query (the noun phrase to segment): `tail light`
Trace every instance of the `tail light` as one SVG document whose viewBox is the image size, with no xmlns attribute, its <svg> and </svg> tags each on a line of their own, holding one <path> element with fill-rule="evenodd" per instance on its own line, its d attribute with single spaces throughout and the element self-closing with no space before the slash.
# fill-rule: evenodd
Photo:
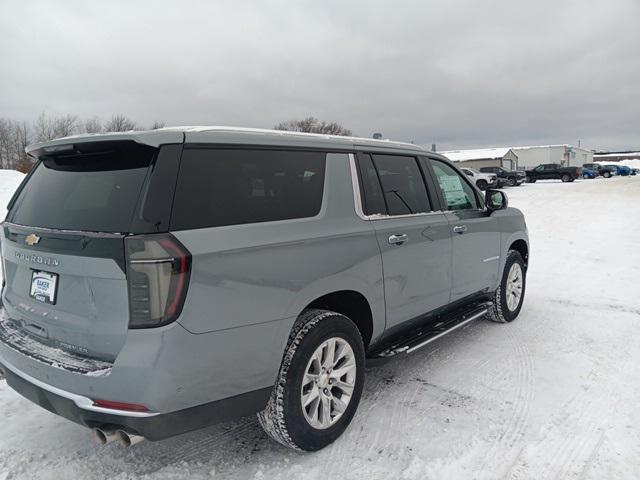
<svg viewBox="0 0 640 480">
<path fill-rule="evenodd" d="M 169 234 L 133 236 L 125 238 L 125 246 L 127 258 L 127 278 L 128 284 L 130 317 L 129 328 L 145 328 L 162 326 L 175 321 L 181 313 L 187 291 L 191 265 L 191 256 L 187 249 L 175 238 Z"/>
</svg>

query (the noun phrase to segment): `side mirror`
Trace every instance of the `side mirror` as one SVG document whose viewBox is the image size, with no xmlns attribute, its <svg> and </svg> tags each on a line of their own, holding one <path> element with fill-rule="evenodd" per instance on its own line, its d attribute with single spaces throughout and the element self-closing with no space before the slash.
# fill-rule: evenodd
<svg viewBox="0 0 640 480">
<path fill-rule="evenodd" d="M 508 199 L 505 193 L 499 190 L 488 189 L 485 193 L 485 202 L 488 210 L 493 211 L 499 210 L 506 209 L 508 205 Z"/>
</svg>

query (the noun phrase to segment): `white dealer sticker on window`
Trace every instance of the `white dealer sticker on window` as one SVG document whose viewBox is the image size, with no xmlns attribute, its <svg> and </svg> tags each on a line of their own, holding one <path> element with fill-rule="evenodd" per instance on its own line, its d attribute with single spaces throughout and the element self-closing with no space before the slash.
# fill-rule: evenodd
<svg viewBox="0 0 640 480">
<path fill-rule="evenodd" d="M 439 176 L 438 179 L 440 186 L 444 192 L 447 203 L 450 208 L 458 206 L 465 206 L 469 204 L 467 196 L 463 188 L 461 180 L 458 176 Z"/>
</svg>

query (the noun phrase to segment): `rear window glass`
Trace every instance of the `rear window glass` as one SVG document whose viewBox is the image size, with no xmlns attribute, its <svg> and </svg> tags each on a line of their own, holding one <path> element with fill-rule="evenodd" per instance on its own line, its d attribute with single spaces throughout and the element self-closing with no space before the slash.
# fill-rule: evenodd
<svg viewBox="0 0 640 480">
<path fill-rule="evenodd" d="M 326 153 L 300 151 L 226 149 L 186 149 L 183 153 L 172 215 L 171 228 L 177 230 L 263 222 L 317 216 L 321 207 L 325 173 Z"/>
<path fill-rule="evenodd" d="M 69 156 L 62 158 L 44 160 L 38 164 L 24 188 L 19 194 L 7 220 L 17 224 L 57 229 L 103 232 L 128 232 L 153 155 L 150 151 L 137 150 L 132 152 L 122 151 Z"/>
</svg>

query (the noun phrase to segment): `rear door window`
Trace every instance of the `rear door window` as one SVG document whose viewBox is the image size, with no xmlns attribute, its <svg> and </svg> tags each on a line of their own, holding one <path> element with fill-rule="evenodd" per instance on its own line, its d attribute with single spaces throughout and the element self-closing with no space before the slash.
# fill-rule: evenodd
<svg viewBox="0 0 640 480">
<path fill-rule="evenodd" d="M 376 154 L 371 154 L 372 159 L 379 176 L 387 209 L 389 215 L 400 215 L 422 213 L 432 211 L 431 206 L 422 174 L 418 166 L 416 158 L 407 156 Z"/>
<path fill-rule="evenodd" d="M 312 217 L 318 214 L 321 207 L 324 187 L 326 152 L 255 149 L 186 148 L 183 152 L 171 223 L 171 230 L 182 230 Z"/>
<path fill-rule="evenodd" d="M 129 230 L 148 171 L 155 154 L 155 149 L 135 148 L 131 149 L 118 149 L 110 151 L 43 159 L 37 166 L 26 184 L 18 196 L 7 218 L 11 222 L 22 225 L 67 230 L 125 233 Z"/>
</svg>

